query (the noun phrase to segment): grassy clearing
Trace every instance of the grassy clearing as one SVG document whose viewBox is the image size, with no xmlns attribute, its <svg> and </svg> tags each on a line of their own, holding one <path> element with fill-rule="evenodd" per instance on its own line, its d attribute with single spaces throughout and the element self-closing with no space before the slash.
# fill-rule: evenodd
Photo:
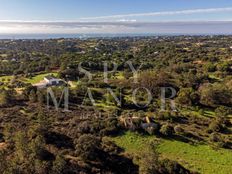
<svg viewBox="0 0 232 174">
<path fill-rule="evenodd" d="M 178 161 L 179 162 L 187 168 L 201 173 L 208 174 L 214 173 L 221 174 L 229 174 L 232 169 L 232 151 L 223 149 L 217 150 L 217 151 L 206 145 L 199 145 L 195 146 L 185 143 L 182 142 L 165 140 L 159 147 L 159 151 L 162 155 L 163 157 Z"/>
<path fill-rule="evenodd" d="M 194 108 L 184 108 L 186 109 L 182 109 L 182 113 L 188 115 L 192 115 L 200 117 L 212 117 L 210 118 L 215 117 L 215 112 L 212 110 L 205 108 L 200 109 L 202 110 L 198 110 Z"/>
<path fill-rule="evenodd" d="M 121 80 L 125 79 L 124 74 L 123 76 L 123 72 L 117 72 L 115 76 L 115 78 Z"/>
<path fill-rule="evenodd" d="M 0 78 L 0 82 L 10 82 L 13 78 L 13 76 L 1 76 Z"/>
<path fill-rule="evenodd" d="M 221 78 L 216 76 L 217 75 L 211 74 L 209 74 L 209 78 L 219 81 L 223 81 L 222 80 Z"/>
<path fill-rule="evenodd" d="M 116 137 L 113 138 L 113 141 L 119 146 L 125 149 L 125 151 L 132 154 L 135 153 L 139 152 L 144 151 L 146 150 L 148 145 L 150 144 L 148 143 L 157 139 L 157 138 L 153 136 L 142 136 L 136 133 L 128 132 L 126 132 L 126 133 L 120 136 Z"/>
<path fill-rule="evenodd" d="M 215 117 L 215 112 L 211 110 L 204 110 L 204 116 L 211 117 Z"/>
<path fill-rule="evenodd" d="M 116 107 L 114 106 L 110 106 L 102 102 L 98 103 L 97 103 L 94 105 L 100 109 L 104 110 L 105 111 L 110 111 L 116 109 Z M 98 100 L 98 102 L 99 102 L 99 101 Z"/>
<path fill-rule="evenodd" d="M 69 84 L 71 88 L 75 88 L 81 83 L 78 81 L 69 81 L 68 84 Z"/>
<path fill-rule="evenodd" d="M 9 55 L 5 54 L 0 54 L 1 59 L 2 58 L 5 58 Z"/>
<path fill-rule="evenodd" d="M 214 150 L 210 147 L 206 145 L 198 145 L 196 146 L 181 142 L 173 140 L 164 140 L 162 139 L 158 147 L 158 151 L 159 151 L 162 157 L 177 161 L 185 167 L 193 171 L 197 171 L 204 174 L 210 174 L 214 173 L 221 174 L 227 174 L 231 173 L 232 167 L 232 151 L 224 149 Z M 125 149 L 125 151 L 132 154 L 137 152 L 141 152 L 147 150 L 147 147 L 150 141 L 158 140 L 155 136 L 143 136 L 135 133 L 127 132 L 123 135 L 118 137 L 113 138 L 113 141 L 119 146 Z"/>
<path fill-rule="evenodd" d="M 13 76 L 1 76 L 0 78 L 0 82 L 3 82 L 3 85 L 0 86 L 0 89 L 8 89 L 7 84 L 9 84 L 13 78 Z"/>
<path fill-rule="evenodd" d="M 35 76 L 30 79 L 25 79 L 25 82 L 33 84 L 38 83 L 44 79 L 44 77 L 50 75 L 57 76 L 57 73 L 46 73 L 44 74 L 40 74 Z"/>
</svg>

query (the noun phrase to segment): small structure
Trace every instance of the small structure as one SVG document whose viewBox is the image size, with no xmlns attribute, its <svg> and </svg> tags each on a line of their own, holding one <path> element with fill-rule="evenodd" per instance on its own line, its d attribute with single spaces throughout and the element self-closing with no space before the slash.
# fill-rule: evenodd
<svg viewBox="0 0 232 174">
<path fill-rule="evenodd" d="M 46 76 L 45 76 L 43 80 L 38 83 L 32 85 L 40 89 L 45 88 L 51 86 L 61 86 L 67 83 L 64 81 L 64 80 L 53 77 L 55 76 L 50 75 Z"/>
<path fill-rule="evenodd" d="M 65 82 L 63 80 L 59 79 L 56 78 L 51 75 L 47 75 L 49 76 L 44 77 L 44 80 L 47 85 L 55 86 L 58 85 L 62 84 Z"/>
</svg>

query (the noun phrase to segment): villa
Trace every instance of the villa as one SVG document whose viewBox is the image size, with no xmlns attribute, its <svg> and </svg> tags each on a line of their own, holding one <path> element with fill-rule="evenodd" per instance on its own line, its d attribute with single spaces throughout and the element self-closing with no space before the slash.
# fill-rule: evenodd
<svg viewBox="0 0 232 174">
<path fill-rule="evenodd" d="M 44 81 L 45 81 L 47 85 L 55 86 L 58 85 L 63 84 L 64 81 L 60 79 L 58 79 L 52 76 L 53 75 L 49 75 L 45 77 L 44 76 Z"/>
<path fill-rule="evenodd" d="M 38 87 L 39 88 L 45 88 L 49 86 L 58 86 L 66 83 L 65 82 L 65 81 L 61 79 L 59 79 L 51 75 L 48 75 L 47 77 L 46 75 L 42 81 L 38 83 L 33 85 L 34 86 Z"/>
</svg>

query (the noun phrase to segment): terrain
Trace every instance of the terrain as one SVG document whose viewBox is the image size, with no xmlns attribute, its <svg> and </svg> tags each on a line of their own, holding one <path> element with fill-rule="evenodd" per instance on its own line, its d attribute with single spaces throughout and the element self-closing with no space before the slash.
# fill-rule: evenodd
<svg viewBox="0 0 232 174">
<path fill-rule="evenodd" d="M 18 40 L 0 40 L 0 159 L 0 173 L 139 173 L 143 174 L 160 173 L 217 173 L 226 174 L 231 172 L 232 139 L 232 36 L 157 36 L 155 37 L 129 37 L 74 39 Z M 58 86 L 48 86 L 39 90 L 35 85 L 44 79 L 48 74 L 68 82 Z M 66 104 L 64 89 L 68 89 L 68 108 L 65 109 Z M 51 91 L 55 95 L 55 103 Z"/>
</svg>

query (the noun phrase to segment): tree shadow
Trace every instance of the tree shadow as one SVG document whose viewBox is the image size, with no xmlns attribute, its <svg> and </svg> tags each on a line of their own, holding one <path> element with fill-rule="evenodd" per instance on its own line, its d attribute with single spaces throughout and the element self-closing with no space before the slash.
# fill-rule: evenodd
<svg viewBox="0 0 232 174">
<path fill-rule="evenodd" d="M 48 132 L 45 136 L 45 140 L 47 144 L 51 144 L 56 146 L 58 148 L 69 148 L 74 149 L 74 145 L 72 139 L 69 137 L 65 135 L 55 132 Z"/>
</svg>

